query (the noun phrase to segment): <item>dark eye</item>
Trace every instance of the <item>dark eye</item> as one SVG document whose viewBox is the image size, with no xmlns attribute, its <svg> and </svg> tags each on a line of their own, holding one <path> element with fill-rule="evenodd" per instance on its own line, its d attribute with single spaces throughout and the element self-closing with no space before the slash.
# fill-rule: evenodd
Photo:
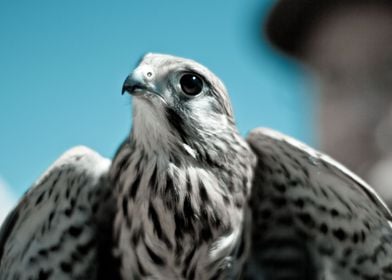
<svg viewBox="0 0 392 280">
<path fill-rule="evenodd" d="M 202 92 L 203 88 L 203 80 L 198 76 L 197 75 L 188 73 L 189 74 L 185 74 L 181 77 L 180 82 L 181 88 L 184 93 L 191 96 L 195 96 Z"/>
</svg>

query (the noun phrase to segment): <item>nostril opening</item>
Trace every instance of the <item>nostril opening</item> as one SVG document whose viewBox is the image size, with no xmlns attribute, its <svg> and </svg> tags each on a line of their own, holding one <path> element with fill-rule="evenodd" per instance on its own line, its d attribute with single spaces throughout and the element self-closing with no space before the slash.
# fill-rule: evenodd
<svg viewBox="0 0 392 280">
<path fill-rule="evenodd" d="M 143 86 L 141 85 L 133 85 L 135 86 L 131 86 L 131 92 L 133 92 L 137 90 L 142 90 L 147 89 Z"/>
</svg>

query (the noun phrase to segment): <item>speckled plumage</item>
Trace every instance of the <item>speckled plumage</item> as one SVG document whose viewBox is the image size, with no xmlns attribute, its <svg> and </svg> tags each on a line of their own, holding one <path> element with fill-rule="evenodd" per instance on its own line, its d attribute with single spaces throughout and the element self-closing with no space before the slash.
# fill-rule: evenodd
<svg viewBox="0 0 392 280">
<path fill-rule="evenodd" d="M 267 129 L 255 129 L 245 143 L 235 127 L 228 95 L 223 85 L 215 75 L 196 62 L 166 55 L 147 54 L 125 83 L 127 91 L 134 95 L 134 115 L 132 132 L 118 152 L 111 170 L 111 175 L 118 190 L 118 211 L 115 224 L 117 245 L 122 262 L 122 274 L 125 279 L 216 279 L 242 278 L 241 269 L 245 269 L 245 279 L 280 280 L 286 279 L 311 280 L 391 279 L 391 213 L 370 187 L 335 161 L 288 137 Z M 185 95 L 181 77 L 188 73 L 203 79 L 203 91 L 194 96 Z M 250 179 L 253 182 L 248 212 L 247 203 Z M 213 252 L 215 248 L 223 248 L 216 263 Z M 242 263 L 244 256 L 247 260 L 243 268 Z M 235 257 L 240 250 L 242 257 Z M 225 267 L 228 259 L 232 263 Z M 248 257 L 248 246 L 251 250 Z"/>
<path fill-rule="evenodd" d="M 132 132 L 118 152 L 111 168 L 111 176 L 118 191 L 118 210 L 115 226 L 118 249 L 122 262 L 122 274 L 124 279 L 225 279 L 238 277 L 241 260 L 245 254 L 244 244 L 241 249 L 243 215 L 251 182 L 252 154 L 245 140 L 241 138 L 234 124 L 231 109 L 226 91 L 219 79 L 204 67 L 193 61 L 165 55 L 147 54 L 130 77 L 132 83 L 140 82 L 146 87 L 141 94 L 134 97 L 134 115 Z M 196 73 L 204 78 L 204 92 L 197 97 L 187 96 L 177 87 L 178 77 L 189 72 Z"/>
<path fill-rule="evenodd" d="M 117 279 L 118 275 L 112 268 L 116 269 L 115 260 L 112 254 L 111 222 L 115 211 L 111 189 L 106 175 L 111 162 L 85 147 L 76 147 L 67 152 L 59 158 L 22 198 L 17 206 L 10 214 L 2 226 L 0 234 L 0 280 L 41 280 L 102 279 Z"/>
<path fill-rule="evenodd" d="M 147 54 L 126 81 L 123 89 L 134 95 L 132 131 L 119 148 L 109 169 L 110 162 L 87 148 L 76 148 L 63 155 L 25 195 L 0 230 L 0 280 L 49 279 L 116 279 L 121 272 L 121 279 L 163 279 L 334 280 L 392 280 L 392 246 L 391 213 L 370 186 L 330 158 L 286 136 L 268 129 L 254 129 L 247 140 L 241 137 L 236 127 L 227 91 L 221 81 L 205 67 L 193 61 L 167 55 Z"/>
<path fill-rule="evenodd" d="M 264 279 L 279 280 L 283 279 L 310 280 L 383 280 L 392 279 L 392 243 L 391 214 L 382 201 L 368 185 L 334 160 L 287 136 L 268 129 L 255 129 L 247 139 L 258 158 L 251 195 L 251 207 L 253 212 L 252 229 L 252 250 L 248 263 L 248 279 Z"/>
</svg>

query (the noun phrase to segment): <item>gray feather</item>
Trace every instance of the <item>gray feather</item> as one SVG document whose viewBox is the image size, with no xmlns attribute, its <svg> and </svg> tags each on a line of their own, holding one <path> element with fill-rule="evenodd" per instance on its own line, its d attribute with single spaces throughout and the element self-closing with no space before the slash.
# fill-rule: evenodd
<svg viewBox="0 0 392 280">
<path fill-rule="evenodd" d="M 250 145 L 258 158 L 254 179 L 251 198 L 251 207 L 253 212 L 252 231 L 252 251 L 249 270 L 263 271 L 268 279 L 286 279 L 288 273 L 292 279 L 389 279 L 392 275 L 388 268 L 392 266 L 392 236 L 390 211 L 371 187 L 334 160 L 287 136 L 271 130 L 258 128 L 252 131 L 248 139 Z"/>
<path fill-rule="evenodd" d="M 0 274 L 2 280 L 15 279 L 106 279 L 101 276 L 107 275 L 105 271 L 111 271 L 111 276 L 116 277 L 110 266 L 114 264 L 114 259 L 111 255 L 111 225 L 114 213 L 111 188 L 106 177 L 110 162 L 89 149 L 82 147 L 77 147 L 67 152 L 49 168 L 47 172 L 31 187 L 8 217 L 1 230 L 1 243 Z"/>
</svg>

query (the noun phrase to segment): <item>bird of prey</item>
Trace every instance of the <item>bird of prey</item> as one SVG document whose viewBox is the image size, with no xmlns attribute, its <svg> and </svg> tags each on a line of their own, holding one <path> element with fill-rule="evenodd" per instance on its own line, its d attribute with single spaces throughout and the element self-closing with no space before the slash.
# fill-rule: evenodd
<svg viewBox="0 0 392 280">
<path fill-rule="evenodd" d="M 392 240 L 391 213 L 371 187 L 332 159 L 289 137 L 268 129 L 256 128 L 245 140 L 237 130 L 228 94 L 222 82 L 209 70 L 195 61 L 163 54 L 147 54 L 125 81 L 122 91 L 133 95 L 133 124 L 131 132 L 117 151 L 112 163 L 86 148 L 75 148 L 61 157 L 24 197 L 7 219 L 0 232 L 0 279 L 116 279 L 108 274 L 120 271 L 122 279 L 209 279 L 316 280 L 392 279 Z"/>
<path fill-rule="evenodd" d="M 235 125 L 232 110 L 227 92 L 222 82 L 208 69 L 194 61 L 167 55 L 155 54 L 147 54 L 133 72 L 125 79 L 123 91 L 133 95 L 133 127 L 130 135 L 119 149 L 110 169 L 110 178 L 117 190 L 118 208 L 114 227 L 118 253 L 121 260 L 121 271 L 124 279 L 227 279 L 238 275 L 245 252 L 243 226 L 244 211 L 250 191 L 253 169 L 256 159 L 247 143 L 240 135 Z"/>
<path fill-rule="evenodd" d="M 115 258 L 112 254 L 112 222 L 115 212 L 113 192 L 108 181 L 108 172 L 111 162 L 86 147 L 80 146 L 69 150 L 56 161 L 22 198 L 17 206 L 8 216 L 1 228 L 0 235 L 0 280 L 35 280 L 56 279 L 60 280 L 83 279 L 118 279 L 118 266 Z"/>
<path fill-rule="evenodd" d="M 222 82 L 209 70 L 195 61 L 161 54 L 147 54 L 125 81 L 123 91 L 133 95 L 133 127 L 131 133 L 117 153 L 110 170 L 110 177 L 117 190 L 118 208 L 115 223 L 115 240 L 121 261 L 123 279 L 261 279 L 329 279 L 392 279 L 392 244 L 391 213 L 373 189 L 335 161 L 288 137 L 270 130 L 260 128 L 253 130 L 247 140 L 242 138 L 236 127 L 228 94 Z"/>
</svg>

